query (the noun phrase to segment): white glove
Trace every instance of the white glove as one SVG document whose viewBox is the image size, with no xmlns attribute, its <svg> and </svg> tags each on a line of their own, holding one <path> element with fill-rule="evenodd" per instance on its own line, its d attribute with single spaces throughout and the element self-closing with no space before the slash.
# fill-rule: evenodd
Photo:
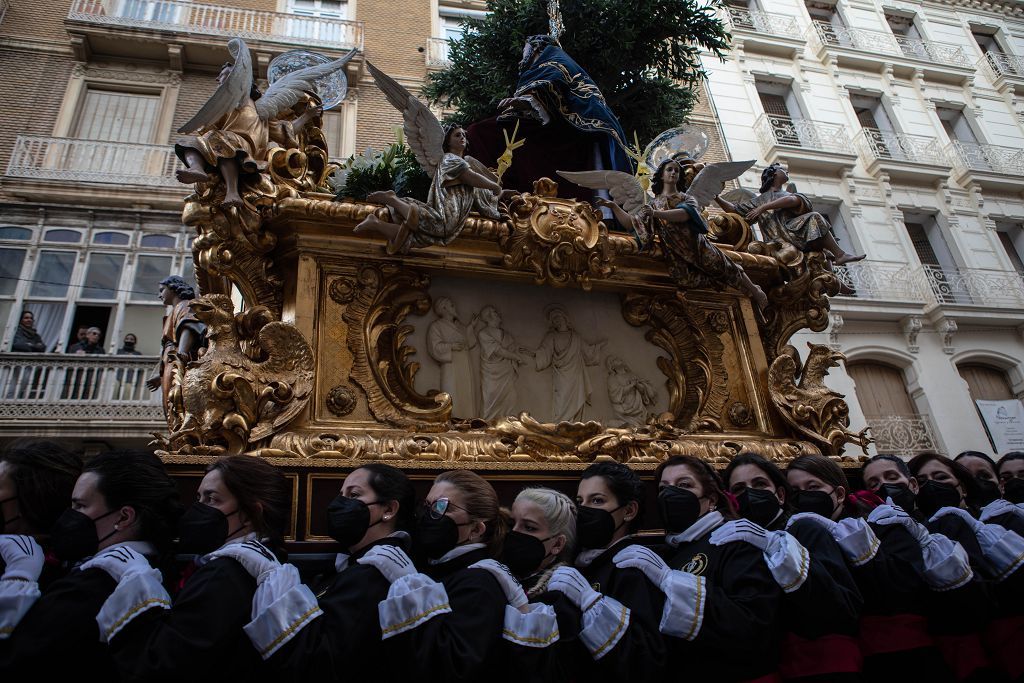
<svg viewBox="0 0 1024 683">
<path fill-rule="evenodd" d="M 574 568 L 568 567 L 559 567 L 554 571 L 548 584 L 548 589 L 562 593 L 584 612 L 593 607 L 602 596 L 602 594 L 594 590 L 580 572 Z"/>
<path fill-rule="evenodd" d="M 727 522 L 716 529 L 711 535 L 709 541 L 713 545 L 720 546 L 731 542 L 744 541 L 749 543 L 763 552 L 767 549 L 770 539 L 770 534 L 766 529 L 746 519 L 740 519 Z"/>
<path fill-rule="evenodd" d="M 946 516 L 954 516 L 959 518 L 964 521 L 971 530 L 976 534 L 984 527 L 984 524 L 973 517 L 970 513 L 963 509 L 951 506 L 947 506 L 939 509 L 928 521 L 934 522 L 940 518 Z"/>
<path fill-rule="evenodd" d="M 634 544 L 626 547 L 614 556 L 613 561 L 617 568 L 633 568 L 642 571 L 653 584 L 664 591 L 664 587 L 672 570 L 667 565 L 662 558 L 648 548 L 643 546 Z"/>
<path fill-rule="evenodd" d="M 0 535 L 0 554 L 6 566 L 2 579 L 19 579 L 24 581 L 37 582 L 42 572 L 45 558 L 42 549 L 32 536 L 24 535 L 6 535 Z"/>
<path fill-rule="evenodd" d="M 415 567 L 412 561 L 401 548 L 393 545 L 383 544 L 374 546 L 358 559 L 356 563 L 374 566 L 390 583 L 394 583 L 400 577 L 416 573 Z"/>
<path fill-rule="evenodd" d="M 106 572 L 119 583 L 131 575 L 149 572 L 152 568 L 148 560 L 141 554 L 125 545 L 109 547 L 81 565 L 80 569 L 84 570 L 92 568 L 99 568 Z"/>
<path fill-rule="evenodd" d="M 893 502 L 891 498 L 887 498 L 885 504 L 879 506 L 872 510 L 867 519 L 869 523 L 885 526 L 892 525 L 900 525 L 907 529 L 922 548 L 930 542 L 930 535 L 926 528 L 915 520 L 900 507 Z"/>
<path fill-rule="evenodd" d="M 207 557 L 212 560 L 218 558 L 230 558 L 236 560 L 256 581 L 258 587 L 269 576 L 271 572 L 282 565 L 273 553 L 261 543 L 255 540 L 250 540 L 242 543 L 231 543 L 211 553 Z"/>
<path fill-rule="evenodd" d="M 1007 514 L 1012 514 L 1024 518 L 1024 509 L 1004 499 L 997 499 L 983 508 L 982 508 L 979 521 L 987 523 L 994 518 Z"/>
<path fill-rule="evenodd" d="M 529 601 L 521 585 L 510 572 L 506 566 L 492 559 L 487 559 L 470 565 L 469 569 L 482 569 L 488 571 L 497 579 L 503 590 L 509 604 L 514 608 L 519 609 L 526 605 Z"/>
<path fill-rule="evenodd" d="M 791 516 L 786 526 L 787 530 L 793 526 L 797 522 L 801 520 L 806 520 L 822 526 L 834 536 L 839 526 L 837 522 L 813 512 L 802 512 Z"/>
</svg>

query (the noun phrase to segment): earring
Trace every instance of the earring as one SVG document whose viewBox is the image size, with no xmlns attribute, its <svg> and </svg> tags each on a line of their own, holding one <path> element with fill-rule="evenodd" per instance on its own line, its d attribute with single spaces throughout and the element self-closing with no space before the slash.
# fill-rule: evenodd
<svg viewBox="0 0 1024 683">
<path fill-rule="evenodd" d="M 383 518 L 383 520 L 388 521 L 390 518 L 390 516 L 388 515 L 384 515 Z"/>
<path fill-rule="evenodd" d="M 119 530 L 119 525 L 115 524 L 113 528 L 115 532 Z"/>
</svg>

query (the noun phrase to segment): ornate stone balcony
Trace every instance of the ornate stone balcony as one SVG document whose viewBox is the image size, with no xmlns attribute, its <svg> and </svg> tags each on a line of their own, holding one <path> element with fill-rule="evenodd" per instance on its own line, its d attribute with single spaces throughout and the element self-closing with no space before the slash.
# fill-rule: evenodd
<svg viewBox="0 0 1024 683">
<path fill-rule="evenodd" d="M 105 356 L 21 353 L 0 353 L 0 435 L 6 433 L 81 436 L 74 431 L 89 426 L 90 435 L 99 438 L 105 433 L 120 435 L 122 431 L 129 430 L 134 436 L 165 427 L 159 391 L 151 393 L 145 385 L 146 379 L 156 373 L 157 357 L 115 355 Z"/>
<path fill-rule="evenodd" d="M 922 40 L 894 34 L 890 32 L 839 26 L 815 21 L 807 31 L 807 37 L 820 59 L 826 60 L 830 55 L 835 57 L 840 65 L 876 70 L 880 67 L 891 67 L 896 75 L 907 77 L 920 70 L 927 79 L 942 82 L 961 83 L 971 78 L 975 72 L 975 67 L 965 51 L 958 45 Z"/>
<path fill-rule="evenodd" d="M 846 287 L 846 291 L 840 296 L 866 300 L 913 303 L 922 304 L 926 301 L 926 285 L 918 269 L 905 264 L 870 261 L 863 261 L 836 267 L 835 272 Z"/>
<path fill-rule="evenodd" d="M 441 69 L 446 68 L 449 64 L 448 47 L 448 39 L 444 38 L 432 38 L 428 38 L 425 55 L 427 69 Z"/>
<path fill-rule="evenodd" d="M 1008 87 L 1018 94 L 1024 93 L 1024 57 L 998 52 L 988 52 L 978 63 L 979 68 L 987 68 L 992 74 L 994 85 L 1001 90 Z"/>
<path fill-rule="evenodd" d="M 865 128 L 854 139 L 854 144 L 860 152 L 866 168 L 872 175 L 884 173 L 892 179 L 908 183 L 933 184 L 937 181 L 949 179 L 951 165 L 941 143 L 937 138 L 897 133 L 869 128 Z"/>
<path fill-rule="evenodd" d="M 329 52 L 340 52 L 363 46 L 363 22 L 196 3 L 177 0 L 73 0 L 65 23 L 71 38 L 76 60 L 85 61 L 92 55 L 137 60 L 153 59 L 168 62 L 174 68 L 181 69 L 183 64 L 215 66 L 224 62 L 224 43 L 227 38 L 243 38 L 254 50 L 268 55 L 297 47 L 310 47 Z M 262 70 L 269 59 L 260 59 Z"/>
<path fill-rule="evenodd" d="M 734 37 L 734 42 L 741 41 L 746 50 L 761 53 L 791 55 L 802 50 L 806 41 L 795 17 L 735 7 L 728 6 L 723 9 L 724 16 Z"/>
<path fill-rule="evenodd" d="M 952 141 L 945 150 L 953 165 L 953 178 L 962 185 L 977 184 L 983 188 L 1001 191 L 1018 192 L 1024 189 L 1024 149 L 972 142 Z"/>
<path fill-rule="evenodd" d="M 1024 280 L 1016 271 L 1004 271 L 962 268 L 948 269 L 930 265 L 923 265 L 921 272 L 936 303 L 999 307 L 1024 308 Z"/>
<path fill-rule="evenodd" d="M 836 173 L 854 166 L 857 158 L 845 128 L 839 125 L 792 117 L 764 114 L 754 123 L 754 130 L 764 150 L 766 160 L 770 163 L 779 160 L 786 160 L 791 171 L 811 171 Z"/>
<path fill-rule="evenodd" d="M 866 421 L 871 429 L 871 435 L 875 440 L 875 446 L 878 454 L 891 454 L 906 457 L 910 457 L 923 452 L 942 452 L 941 446 L 937 438 L 937 434 L 928 415 L 907 415 L 865 416 Z"/>
</svg>

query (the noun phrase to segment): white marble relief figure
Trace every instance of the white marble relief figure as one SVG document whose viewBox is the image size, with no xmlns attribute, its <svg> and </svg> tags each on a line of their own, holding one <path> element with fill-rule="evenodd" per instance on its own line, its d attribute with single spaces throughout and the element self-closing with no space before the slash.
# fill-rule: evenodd
<svg viewBox="0 0 1024 683">
<path fill-rule="evenodd" d="M 633 373 L 626 362 L 617 356 L 608 356 L 605 364 L 608 371 L 608 395 L 616 418 L 624 426 L 639 426 L 645 424 L 648 414 L 648 407 L 653 405 L 657 399 L 657 394 L 650 382 Z"/>
<path fill-rule="evenodd" d="M 550 368 L 552 375 L 552 399 L 553 421 L 582 421 L 585 407 L 590 404 L 592 389 L 586 367 L 597 365 L 600 361 L 601 352 L 608 340 L 601 340 L 594 343 L 586 342 L 571 326 L 566 308 L 556 304 L 548 306 L 545 311 L 549 329 L 535 353 L 536 368 L 539 372 Z"/>
<path fill-rule="evenodd" d="M 477 386 L 471 351 L 477 344 L 476 330 L 481 322 L 474 317 L 467 329 L 459 320 L 454 302 L 449 297 L 440 297 L 435 301 L 434 310 L 439 318 L 430 324 L 427 331 L 427 348 L 429 355 L 440 365 L 440 389 L 452 396 L 452 415 L 469 419 L 478 415 Z"/>
<path fill-rule="evenodd" d="M 492 306 L 485 306 L 478 315 L 484 326 L 478 332 L 480 359 L 481 410 L 479 415 L 487 420 L 495 420 L 503 416 L 515 415 L 520 408 L 517 404 L 517 394 L 515 384 L 518 375 L 519 365 L 528 362 L 528 358 L 523 354 L 529 351 L 518 346 L 513 336 L 501 327 L 502 322 L 499 312 Z"/>
</svg>

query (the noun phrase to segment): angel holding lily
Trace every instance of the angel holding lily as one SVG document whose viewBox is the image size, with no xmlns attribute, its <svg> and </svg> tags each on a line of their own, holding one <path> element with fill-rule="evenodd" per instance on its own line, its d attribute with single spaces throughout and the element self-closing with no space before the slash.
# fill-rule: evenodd
<svg viewBox="0 0 1024 683">
<path fill-rule="evenodd" d="M 660 241 L 670 274 L 680 288 L 711 288 L 720 290 L 729 285 L 745 292 L 761 311 L 767 306 L 767 298 L 761 287 L 752 282 L 743 269 L 708 239 L 709 229 L 699 210 L 718 194 L 723 182 L 740 176 L 753 162 L 728 162 L 704 165 L 687 188 L 683 187 L 683 165 L 676 157 L 661 161 L 651 177 L 652 199 L 636 176 L 616 171 L 559 172 L 561 176 L 584 187 L 608 190 L 612 200 L 597 198 L 594 203 L 611 209 L 620 224 L 632 227 L 641 249 L 648 249 L 656 238 Z"/>
<path fill-rule="evenodd" d="M 443 128 L 428 107 L 395 81 L 367 61 L 367 67 L 378 86 L 392 105 L 403 112 L 405 139 L 425 172 L 433 178 L 426 202 L 399 196 L 392 190 L 369 193 L 366 200 L 387 206 L 389 217 L 385 220 L 372 213 L 353 229 L 357 233 L 368 231 L 376 232 L 387 238 L 387 253 L 392 254 L 406 252 L 413 248 L 450 244 L 460 233 L 465 220 L 472 210 L 496 220 L 501 218 L 497 205 L 503 190 L 494 175 L 482 163 L 467 154 L 468 140 L 464 127 L 454 124 Z"/>
</svg>

